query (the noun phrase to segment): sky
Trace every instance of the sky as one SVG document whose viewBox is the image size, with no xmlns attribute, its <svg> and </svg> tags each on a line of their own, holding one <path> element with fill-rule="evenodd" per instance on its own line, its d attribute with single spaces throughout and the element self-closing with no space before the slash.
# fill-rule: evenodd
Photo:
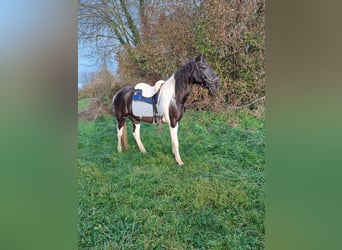
<svg viewBox="0 0 342 250">
<path fill-rule="evenodd" d="M 82 81 L 82 74 L 87 73 L 92 73 L 97 72 L 100 68 L 101 67 L 100 62 L 97 62 L 96 58 L 92 58 L 88 56 L 86 56 L 87 54 L 87 49 L 78 48 L 78 88 L 81 88 L 84 83 Z M 110 71 L 115 74 L 117 67 L 117 63 L 113 61 L 112 65 L 108 66 Z"/>
<path fill-rule="evenodd" d="M 84 50 L 79 48 L 78 51 L 78 88 L 81 88 L 83 83 L 82 80 L 82 75 L 84 72 L 89 73 L 96 72 L 99 68 L 98 64 L 97 66 L 96 64 L 96 60 L 92 58 L 90 58 L 84 55 L 87 52 Z"/>
</svg>

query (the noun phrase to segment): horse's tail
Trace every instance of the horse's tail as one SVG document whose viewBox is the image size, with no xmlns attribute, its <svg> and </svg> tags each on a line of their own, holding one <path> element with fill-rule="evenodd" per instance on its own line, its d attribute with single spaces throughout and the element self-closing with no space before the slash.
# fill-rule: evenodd
<svg viewBox="0 0 342 250">
<path fill-rule="evenodd" d="M 124 150 L 128 151 L 126 150 L 128 150 L 128 146 L 127 131 L 126 122 L 125 122 L 123 127 L 122 142 Z"/>
<path fill-rule="evenodd" d="M 115 94 L 112 99 L 112 108 L 113 114 L 115 117 L 115 109 L 114 102 L 117 94 Z"/>
</svg>

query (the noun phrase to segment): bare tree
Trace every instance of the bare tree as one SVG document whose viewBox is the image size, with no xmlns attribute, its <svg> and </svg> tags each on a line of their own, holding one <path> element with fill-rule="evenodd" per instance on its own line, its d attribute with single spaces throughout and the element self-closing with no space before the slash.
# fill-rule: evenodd
<svg viewBox="0 0 342 250">
<path fill-rule="evenodd" d="M 92 48 L 92 56 L 100 56 L 101 59 L 104 59 L 121 49 L 128 50 L 135 48 L 143 42 L 144 31 L 148 31 L 150 26 L 157 11 L 156 10 L 163 8 L 163 1 L 157 0 L 141 0 L 137 1 L 127 0 L 79 0 L 79 14 L 78 12 L 79 28 L 78 32 L 80 46 Z"/>
</svg>

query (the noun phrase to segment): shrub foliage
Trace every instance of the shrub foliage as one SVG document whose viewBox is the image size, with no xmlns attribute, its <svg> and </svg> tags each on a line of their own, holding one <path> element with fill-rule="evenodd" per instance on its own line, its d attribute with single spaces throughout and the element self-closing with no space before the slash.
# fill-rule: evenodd
<svg viewBox="0 0 342 250">
<path fill-rule="evenodd" d="M 248 1 L 234 0 L 219 0 L 197 1 L 169 0 L 159 2 L 163 4 L 151 4 L 159 1 L 140 1 L 140 5 L 137 11 L 133 11 L 134 7 L 127 2 L 128 10 L 138 13 L 139 41 L 132 46 L 123 44 L 113 51 L 113 55 L 118 63 L 118 78 L 117 85 L 132 85 L 138 82 L 147 82 L 151 84 L 160 79 L 166 80 L 180 66 L 199 54 L 203 54 L 220 79 L 221 84 L 220 95 L 230 106 L 237 106 L 245 104 L 265 95 L 265 72 L 264 68 L 265 40 L 265 0 Z M 211 99 L 205 90 L 195 87 L 188 101 L 188 106 L 203 109 L 223 106 L 217 104 L 212 106 Z"/>
</svg>

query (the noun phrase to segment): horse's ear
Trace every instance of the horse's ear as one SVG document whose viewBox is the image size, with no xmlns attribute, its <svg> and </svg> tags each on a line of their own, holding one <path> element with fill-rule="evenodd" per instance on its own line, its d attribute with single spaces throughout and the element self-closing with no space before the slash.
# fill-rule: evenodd
<svg viewBox="0 0 342 250">
<path fill-rule="evenodd" d="M 202 62 L 203 60 L 203 54 L 198 55 L 195 59 L 196 64 L 198 62 Z"/>
</svg>

